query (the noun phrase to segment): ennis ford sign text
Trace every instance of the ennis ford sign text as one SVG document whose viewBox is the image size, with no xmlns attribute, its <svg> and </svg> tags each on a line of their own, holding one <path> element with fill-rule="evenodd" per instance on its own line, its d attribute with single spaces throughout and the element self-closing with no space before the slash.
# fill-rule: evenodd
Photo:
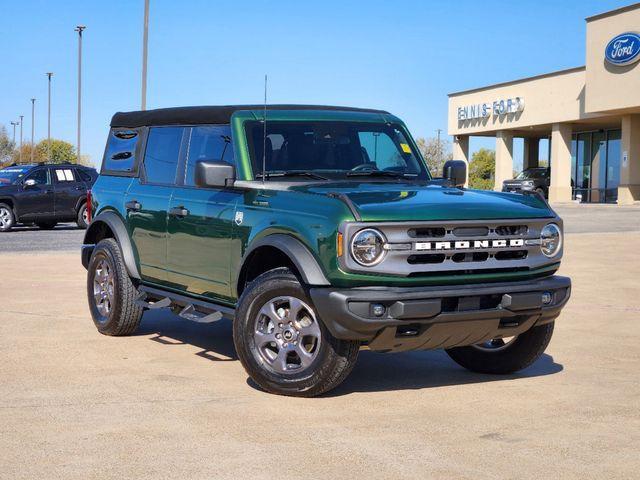
<svg viewBox="0 0 640 480">
<path fill-rule="evenodd" d="M 632 32 L 628 32 L 619 35 L 612 39 L 607 45 L 605 49 L 605 59 L 611 64 L 618 66 L 628 65 L 640 60 L 640 34 Z"/>
<path fill-rule="evenodd" d="M 458 107 L 457 112 L 459 121 L 487 118 L 493 114 L 495 117 L 524 111 L 524 99 L 520 97 L 498 100 L 488 103 L 484 103 Z"/>
</svg>

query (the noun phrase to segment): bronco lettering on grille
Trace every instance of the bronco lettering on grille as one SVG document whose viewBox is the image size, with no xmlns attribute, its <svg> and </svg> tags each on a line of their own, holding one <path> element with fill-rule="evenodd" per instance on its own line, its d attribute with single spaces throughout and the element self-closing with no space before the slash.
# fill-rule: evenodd
<svg viewBox="0 0 640 480">
<path fill-rule="evenodd" d="M 462 241 L 448 241 L 420 242 L 414 243 L 414 250 L 457 250 L 478 249 L 524 247 L 524 239 L 498 239 L 496 240 L 484 240 Z"/>
</svg>

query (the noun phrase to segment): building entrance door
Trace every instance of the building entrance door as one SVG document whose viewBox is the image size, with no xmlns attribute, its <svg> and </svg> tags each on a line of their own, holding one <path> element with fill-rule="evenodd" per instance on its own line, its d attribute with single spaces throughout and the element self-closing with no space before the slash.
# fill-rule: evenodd
<svg viewBox="0 0 640 480">
<path fill-rule="evenodd" d="M 574 134 L 572 144 L 572 178 L 573 198 L 590 203 L 615 203 L 617 199 L 617 189 L 619 182 L 621 130 L 616 130 L 585 132 Z"/>
</svg>

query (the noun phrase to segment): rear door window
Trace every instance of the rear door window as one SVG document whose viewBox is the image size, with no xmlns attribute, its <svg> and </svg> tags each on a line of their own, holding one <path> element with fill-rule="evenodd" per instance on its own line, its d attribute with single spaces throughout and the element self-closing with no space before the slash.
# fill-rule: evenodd
<svg viewBox="0 0 640 480">
<path fill-rule="evenodd" d="M 53 176 L 57 184 L 58 183 L 68 183 L 77 181 L 72 168 L 54 168 L 53 171 Z"/>
<path fill-rule="evenodd" d="M 185 127 L 153 127 L 149 131 L 145 153 L 144 163 L 145 179 L 147 183 L 171 185 L 176 183 L 176 177 L 184 131 Z"/>
<path fill-rule="evenodd" d="M 235 161 L 231 139 L 231 135 L 230 126 L 200 126 L 191 128 L 190 138 L 184 178 L 184 185 L 189 186 L 195 186 L 195 171 L 196 163 L 200 161 L 224 161 L 233 165 Z"/>
<path fill-rule="evenodd" d="M 135 171 L 136 159 L 136 149 L 140 134 L 139 130 L 131 129 L 114 129 L 111 130 L 108 140 L 102 167 L 102 172 L 109 174 L 130 174 Z"/>
</svg>

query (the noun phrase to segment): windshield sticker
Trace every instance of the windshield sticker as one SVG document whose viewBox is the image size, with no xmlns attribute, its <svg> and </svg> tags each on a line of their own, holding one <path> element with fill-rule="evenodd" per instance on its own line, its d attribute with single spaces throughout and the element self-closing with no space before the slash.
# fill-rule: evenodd
<svg viewBox="0 0 640 480">
<path fill-rule="evenodd" d="M 404 143 L 401 143 L 400 145 L 404 153 L 411 153 L 411 150 L 408 144 Z"/>
</svg>

